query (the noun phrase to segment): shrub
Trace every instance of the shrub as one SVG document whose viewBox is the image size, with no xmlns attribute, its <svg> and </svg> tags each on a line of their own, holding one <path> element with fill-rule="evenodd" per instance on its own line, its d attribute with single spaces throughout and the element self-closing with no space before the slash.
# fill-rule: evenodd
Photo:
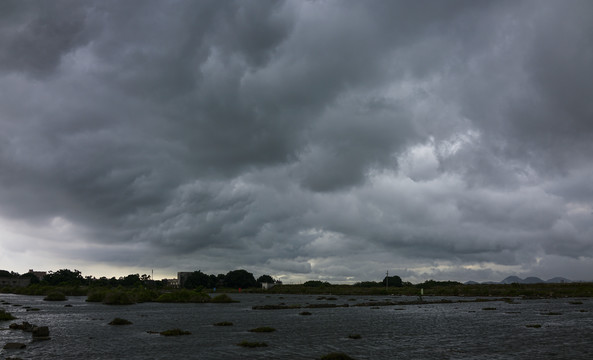
<svg viewBox="0 0 593 360">
<path fill-rule="evenodd" d="M 348 337 L 348 338 L 353 339 L 361 339 L 361 335 L 359 334 L 350 334 Z"/>
<path fill-rule="evenodd" d="M 42 300 L 47 301 L 64 301 L 66 300 L 66 296 L 61 292 L 57 291 L 51 291 L 53 292 L 49 292 L 45 298 Z"/>
<path fill-rule="evenodd" d="M 120 318 L 115 318 L 108 324 L 111 325 L 129 325 L 133 323 L 128 320 Z"/>
<path fill-rule="evenodd" d="M 108 290 L 102 289 L 93 289 L 88 292 L 86 301 L 89 302 L 102 302 L 105 298 L 107 291 Z"/>
<path fill-rule="evenodd" d="M 130 305 L 135 303 L 128 293 L 123 290 L 115 289 L 117 290 L 112 290 L 107 292 L 104 297 L 103 303 L 109 305 Z"/>
<path fill-rule="evenodd" d="M 177 291 L 160 295 L 156 300 L 157 302 L 172 303 L 204 303 L 210 301 L 210 297 L 208 294 L 185 289 L 182 289 Z"/>
<path fill-rule="evenodd" d="M 13 320 L 17 318 L 15 317 L 9 313 L 4 310 L 0 310 L 0 321 L 4 321 Z"/>
<path fill-rule="evenodd" d="M 527 326 L 525 327 L 536 328 L 541 328 L 541 325 L 539 324 L 528 324 L 524 326 Z"/>
<path fill-rule="evenodd" d="M 190 335 L 191 333 L 192 332 L 182 330 L 180 329 L 171 329 L 169 330 L 168 330 L 160 332 L 160 335 L 165 336 L 171 336 Z"/>
</svg>

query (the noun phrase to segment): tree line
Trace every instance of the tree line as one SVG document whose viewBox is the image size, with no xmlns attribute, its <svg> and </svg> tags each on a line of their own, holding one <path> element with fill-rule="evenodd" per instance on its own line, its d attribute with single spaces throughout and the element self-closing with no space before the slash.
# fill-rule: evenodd
<svg viewBox="0 0 593 360">
<path fill-rule="evenodd" d="M 166 287 L 172 285 L 166 280 L 153 280 L 150 275 L 144 274 L 131 274 L 117 278 L 113 277 L 109 278 L 105 277 L 96 278 L 92 276 L 83 277 L 82 273 L 77 270 L 61 269 L 54 272 L 50 271 L 40 280 L 32 273 L 26 273 L 21 275 L 15 272 L 11 272 L 4 270 L 0 270 L 0 277 L 19 278 L 29 278 L 31 284 L 36 284 L 54 286 L 73 286 L 128 287 L 145 286 L 159 288 Z M 179 287 L 190 289 L 224 287 L 233 288 L 243 288 L 260 287 L 263 282 L 276 283 L 275 279 L 269 275 L 262 275 L 256 279 L 253 274 L 244 269 L 230 271 L 226 274 L 210 275 L 204 273 L 199 270 L 187 273 L 182 278 L 182 282 Z"/>
</svg>

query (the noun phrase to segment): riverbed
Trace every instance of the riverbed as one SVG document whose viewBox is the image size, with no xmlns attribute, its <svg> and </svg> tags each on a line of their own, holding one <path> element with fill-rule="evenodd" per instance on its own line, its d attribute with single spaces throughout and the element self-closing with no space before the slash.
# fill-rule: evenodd
<svg viewBox="0 0 593 360">
<path fill-rule="evenodd" d="M 356 359 L 572 359 L 593 359 L 593 299 L 585 298 L 546 299 L 476 302 L 455 302 L 461 298 L 448 298 L 452 303 L 376 306 L 354 306 L 361 303 L 380 303 L 415 300 L 407 297 L 389 296 L 349 296 L 230 294 L 238 303 L 220 304 L 178 304 L 146 303 L 124 306 L 114 306 L 85 302 L 86 297 L 70 297 L 64 302 L 43 302 L 43 297 L 0 294 L 1 308 L 16 316 L 18 320 L 0 321 L 0 347 L 9 342 L 26 343 L 26 348 L 19 350 L 0 350 L 0 359 L 11 357 L 29 359 L 317 359 L 330 352 L 343 352 Z M 31 333 L 8 329 L 9 324 L 24 321 L 41 326 L 49 326 L 51 340 L 33 341 Z M 277 310 L 253 310 L 254 305 L 300 305 L 301 308 Z M 190 335 L 172 337 L 160 336 L 158 332 L 175 328 L 190 331 Z M 236 345 L 242 341 L 265 342 L 268 347 L 246 348 Z M 303 308 L 312 304 L 348 304 L 348 307 L 322 308 Z M 116 317 L 130 320 L 132 325 L 114 326 L 107 324 Z M 276 331 L 268 333 L 254 333 L 247 330 L 263 326 L 273 327 Z M 232 322 L 233 326 L 213 326 L 222 321 Z M 425 297 L 426 302 L 444 299 Z M 312 315 L 301 315 L 305 310 Z"/>
</svg>

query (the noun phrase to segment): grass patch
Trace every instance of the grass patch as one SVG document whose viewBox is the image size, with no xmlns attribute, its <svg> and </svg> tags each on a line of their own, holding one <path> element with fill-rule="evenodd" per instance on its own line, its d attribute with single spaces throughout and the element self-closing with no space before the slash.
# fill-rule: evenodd
<svg viewBox="0 0 593 360">
<path fill-rule="evenodd" d="M 40 309 L 38 308 L 28 308 L 30 309 L 26 309 L 26 311 L 40 311 Z"/>
<path fill-rule="evenodd" d="M 13 315 L 9 313 L 4 310 L 0 310 L 0 321 L 4 321 L 13 320 L 17 318 L 13 316 Z"/>
<path fill-rule="evenodd" d="M 225 321 L 216 323 L 212 324 L 215 326 L 231 326 L 235 325 L 231 322 L 227 321 Z"/>
<path fill-rule="evenodd" d="M 58 291 L 52 291 L 47 294 L 47 296 L 42 300 L 47 301 L 64 301 L 66 300 L 66 296 L 62 292 Z"/>
<path fill-rule="evenodd" d="M 266 326 L 264 327 L 260 327 L 248 330 L 250 332 L 263 333 L 267 333 L 276 331 L 276 329 L 271 327 Z"/>
<path fill-rule="evenodd" d="M 191 290 L 186 289 L 182 289 L 177 291 L 169 293 L 165 293 L 159 296 L 156 300 L 157 302 L 170 303 L 206 303 L 211 301 L 210 296 L 203 292 L 199 292 Z"/>
<path fill-rule="evenodd" d="M 132 322 L 128 320 L 121 318 L 115 318 L 110 322 L 107 324 L 112 325 L 128 325 L 132 324 Z"/>
<path fill-rule="evenodd" d="M 353 358 L 344 353 L 338 352 L 333 352 L 335 353 L 330 353 L 325 355 L 320 358 L 320 360 L 354 360 Z"/>
<path fill-rule="evenodd" d="M 159 333 L 160 335 L 165 336 L 176 336 L 187 335 L 191 335 L 191 332 L 182 330 L 180 329 L 171 329 L 169 330 L 163 331 Z"/>
<path fill-rule="evenodd" d="M 241 341 L 243 342 L 236 344 L 239 346 L 251 348 L 262 347 L 266 347 L 268 346 L 267 343 L 263 342 L 257 342 Z"/>
<path fill-rule="evenodd" d="M 106 292 L 103 298 L 103 303 L 109 305 L 130 305 L 135 303 L 131 296 L 126 291 L 117 289 L 115 290 L 111 290 Z"/>
<path fill-rule="evenodd" d="M 307 311 L 302 311 L 304 312 L 301 312 L 298 314 L 306 316 L 311 315 L 312 315 L 312 313 Z"/>
<path fill-rule="evenodd" d="M 581 301 L 572 301 L 570 302 L 569 303 L 569 304 L 574 305 L 581 305 L 584 303 Z"/>
<path fill-rule="evenodd" d="M 558 312 L 549 312 L 547 313 L 542 313 L 542 315 L 555 316 L 562 315 L 562 313 Z"/>
<path fill-rule="evenodd" d="M 524 326 L 527 326 L 525 327 L 534 328 L 541 328 L 541 325 L 539 324 L 528 324 Z"/>
<path fill-rule="evenodd" d="M 354 339 L 361 339 L 361 335 L 359 334 L 351 334 L 347 336 L 349 337 L 347 338 Z"/>
<path fill-rule="evenodd" d="M 481 309 L 483 310 L 489 311 L 496 310 L 498 309 L 496 307 L 486 307 L 484 308 Z"/>
</svg>

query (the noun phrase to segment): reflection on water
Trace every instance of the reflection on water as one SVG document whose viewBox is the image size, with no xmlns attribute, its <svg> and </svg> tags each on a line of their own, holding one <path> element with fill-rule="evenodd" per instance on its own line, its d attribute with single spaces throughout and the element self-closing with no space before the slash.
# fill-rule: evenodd
<svg viewBox="0 0 593 360">
<path fill-rule="evenodd" d="M 0 322 L 0 347 L 9 342 L 22 342 L 28 344 L 24 350 L 0 350 L 0 358 L 17 357 L 24 359 L 270 359 L 314 359 L 331 352 L 343 352 L 357 359 L 392 359 L 396 358 L 451 359 L 565 358 L 578 359 L 593 359 L 593 299 L 518 300 L 514 303 L 500 302 L 364 307 L 306 309 L 313 314 L 309 316 L 298 315 L 303 309 L 279 310 L 252 310 L 253 305 L 334 303 L 338 304 L 387 300 L 386 296 L 336 296 L 337 300 L 319 300 L 317 295 L 288 295 L 232 294 L 239 303 L 225 304 L 171 304 L 147 303 L 128 306 L 111 306 L 85 302 L 86 297 L 70 297 L 67 302 L 44 302 L 41 297 L 0 294 L 0 299 L 11 303 L 0 306 L 17 317 L 14 321 Z M 7 329 L 10 322 L 23 322 L 49 326 L 51 340 L 33 342 L 30 333 Z M 146 331 L 160 331 L 178 328 L 192 332 L 189 336 L 165 337 Z M 266 342 L 268 347 L 251 349 L 237 346 L 242 340 Z M 277 331 L 270 333 L 252 333 L 247 330 L 261 326 L 273 326 Z M 129 319 L 133 325 L 111 326 L 107 324 L 116 317 Z M 219 327 L 212 324 L 229 320 L 234 326 Z M 40 308 L 38 312 L 26 311 L 25 306 Z M 361 339 L 349 339 L 349 334 L 361 334 Z M 404 301 L 406 297 L 390 297 L 391 301 Z M 525 326 L 539 324 L 541 328 Z M 497 309 L 487 311 L 486 307 Z"/>
</svg>

